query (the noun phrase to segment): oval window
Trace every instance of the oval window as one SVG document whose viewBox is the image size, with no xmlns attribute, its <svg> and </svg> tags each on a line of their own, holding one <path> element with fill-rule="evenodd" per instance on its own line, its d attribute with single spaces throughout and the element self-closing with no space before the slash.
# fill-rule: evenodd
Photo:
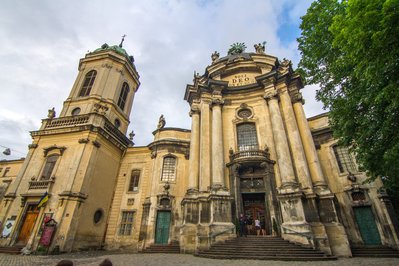
<svg viewBox="0 0 399 266">
<path fill-rule="evenodd" d="M 78 106 L 77 108 L 74 108 L 71 113 L 73 117 L 74 116 L 79 115 L 81 110 Z"/>
<path fill-rule="evenodd" d="M 96 224 L 100 222 L 103 216 L 103 210 L 99 209 L 94 213 L 94 223 Z"/>
<path fill-rule="evenodd" d="M 116 128 L 119 128 L 121 124 L 119 119 L 115 119 L 115 120 L 114 124 Z"/>
</svg>

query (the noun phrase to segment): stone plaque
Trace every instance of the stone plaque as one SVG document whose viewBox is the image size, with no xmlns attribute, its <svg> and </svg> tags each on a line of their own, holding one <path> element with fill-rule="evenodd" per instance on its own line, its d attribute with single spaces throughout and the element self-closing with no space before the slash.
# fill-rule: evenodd
<svg viewBox="0 0 399 266">
<path fill-rule="evenodd" d="M 223 78 L 224 81 L 228 81 L 228 86 L 230 87 L 234 87 L 247 85 L 251 84 L 256 83 L 255 76 L 259 75 L 258 74 L 252 73 L 239 73 L 241 74 L 237 74 Z"/>
</svg>

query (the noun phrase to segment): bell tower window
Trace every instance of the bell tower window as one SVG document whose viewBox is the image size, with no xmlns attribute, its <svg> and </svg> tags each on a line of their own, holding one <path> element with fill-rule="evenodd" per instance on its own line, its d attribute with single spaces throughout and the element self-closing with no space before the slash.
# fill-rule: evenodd
<svg viewBox="0 0 399 266">
<path fill-rule="evenodd" d="M 258 150 L 258 145 L 256 127 L 254 123 L 245 123 L 237 125 L 237 134 L 238 150 L 241 151 L 254 150 Z"/>
<path fill-rule="evenodd" d="M 125 82 L 124 81 L 122 88 L 118 101 L 117 105 L 118 105 L 123 111 L 125 106 L 127 97 L 130 89 L 129 90 L 129 85 Z"/>
<path fill-rule="evenodd" d="M 90 95 L 90 92 L 92 87 L 94 83 L 95 78 L 97 73 L 94 69 L 86 74 L 84 82 L 79 94 L 79 97 L 82 97 Z"/>
</svg>

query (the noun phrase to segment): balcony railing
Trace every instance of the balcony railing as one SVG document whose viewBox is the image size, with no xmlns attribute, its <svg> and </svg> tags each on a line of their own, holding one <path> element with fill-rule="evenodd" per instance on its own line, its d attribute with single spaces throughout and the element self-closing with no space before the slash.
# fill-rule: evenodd
<svg viewBox="0 0 399 266">
<path fill-rule="evenodd" d="M 48 122 L 46 126 L 46 128 L 52 128 L 69 126 L 73 126 L 82 125 L 88 123 L 89 119 L 89 115 L 80 115 L 82 116 L 77 116 L 60 118 L 54 119 Z"/>
<path fill-rule="evenodd" d="M 242 159 L 263 158 L 261 159 L 269 158 L 269 152 L 264 150 L 249 150 L 245 151 L 239 151 L 234 153 L 230 155 L 230 160 L 232 161 Z"/>
<path fill-rule="evenodd" d="M 29 182 L 29 189 L 47 189 L 53 181 L 49 180 L 44 180 L 46 181 L 33 181 Z"/>
</svg>

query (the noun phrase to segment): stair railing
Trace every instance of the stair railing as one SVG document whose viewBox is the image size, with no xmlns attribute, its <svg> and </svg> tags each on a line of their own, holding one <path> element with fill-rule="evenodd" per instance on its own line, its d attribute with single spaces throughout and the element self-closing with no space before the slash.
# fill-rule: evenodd
<svg viewBox="0 0 399 266">
<path fill-rule="evenodd" d="M 316 249 L 314 238 L 311 234 L 309 234 L 297 231 L 290 228 L 289 228 L 282 226 L 283 232 L 286 234 L 290 234 L 287 232 L 290 232 L 301 236 L 306 238 L 308 242 L 309 245 L 314 249 Z"/>
</svg>

